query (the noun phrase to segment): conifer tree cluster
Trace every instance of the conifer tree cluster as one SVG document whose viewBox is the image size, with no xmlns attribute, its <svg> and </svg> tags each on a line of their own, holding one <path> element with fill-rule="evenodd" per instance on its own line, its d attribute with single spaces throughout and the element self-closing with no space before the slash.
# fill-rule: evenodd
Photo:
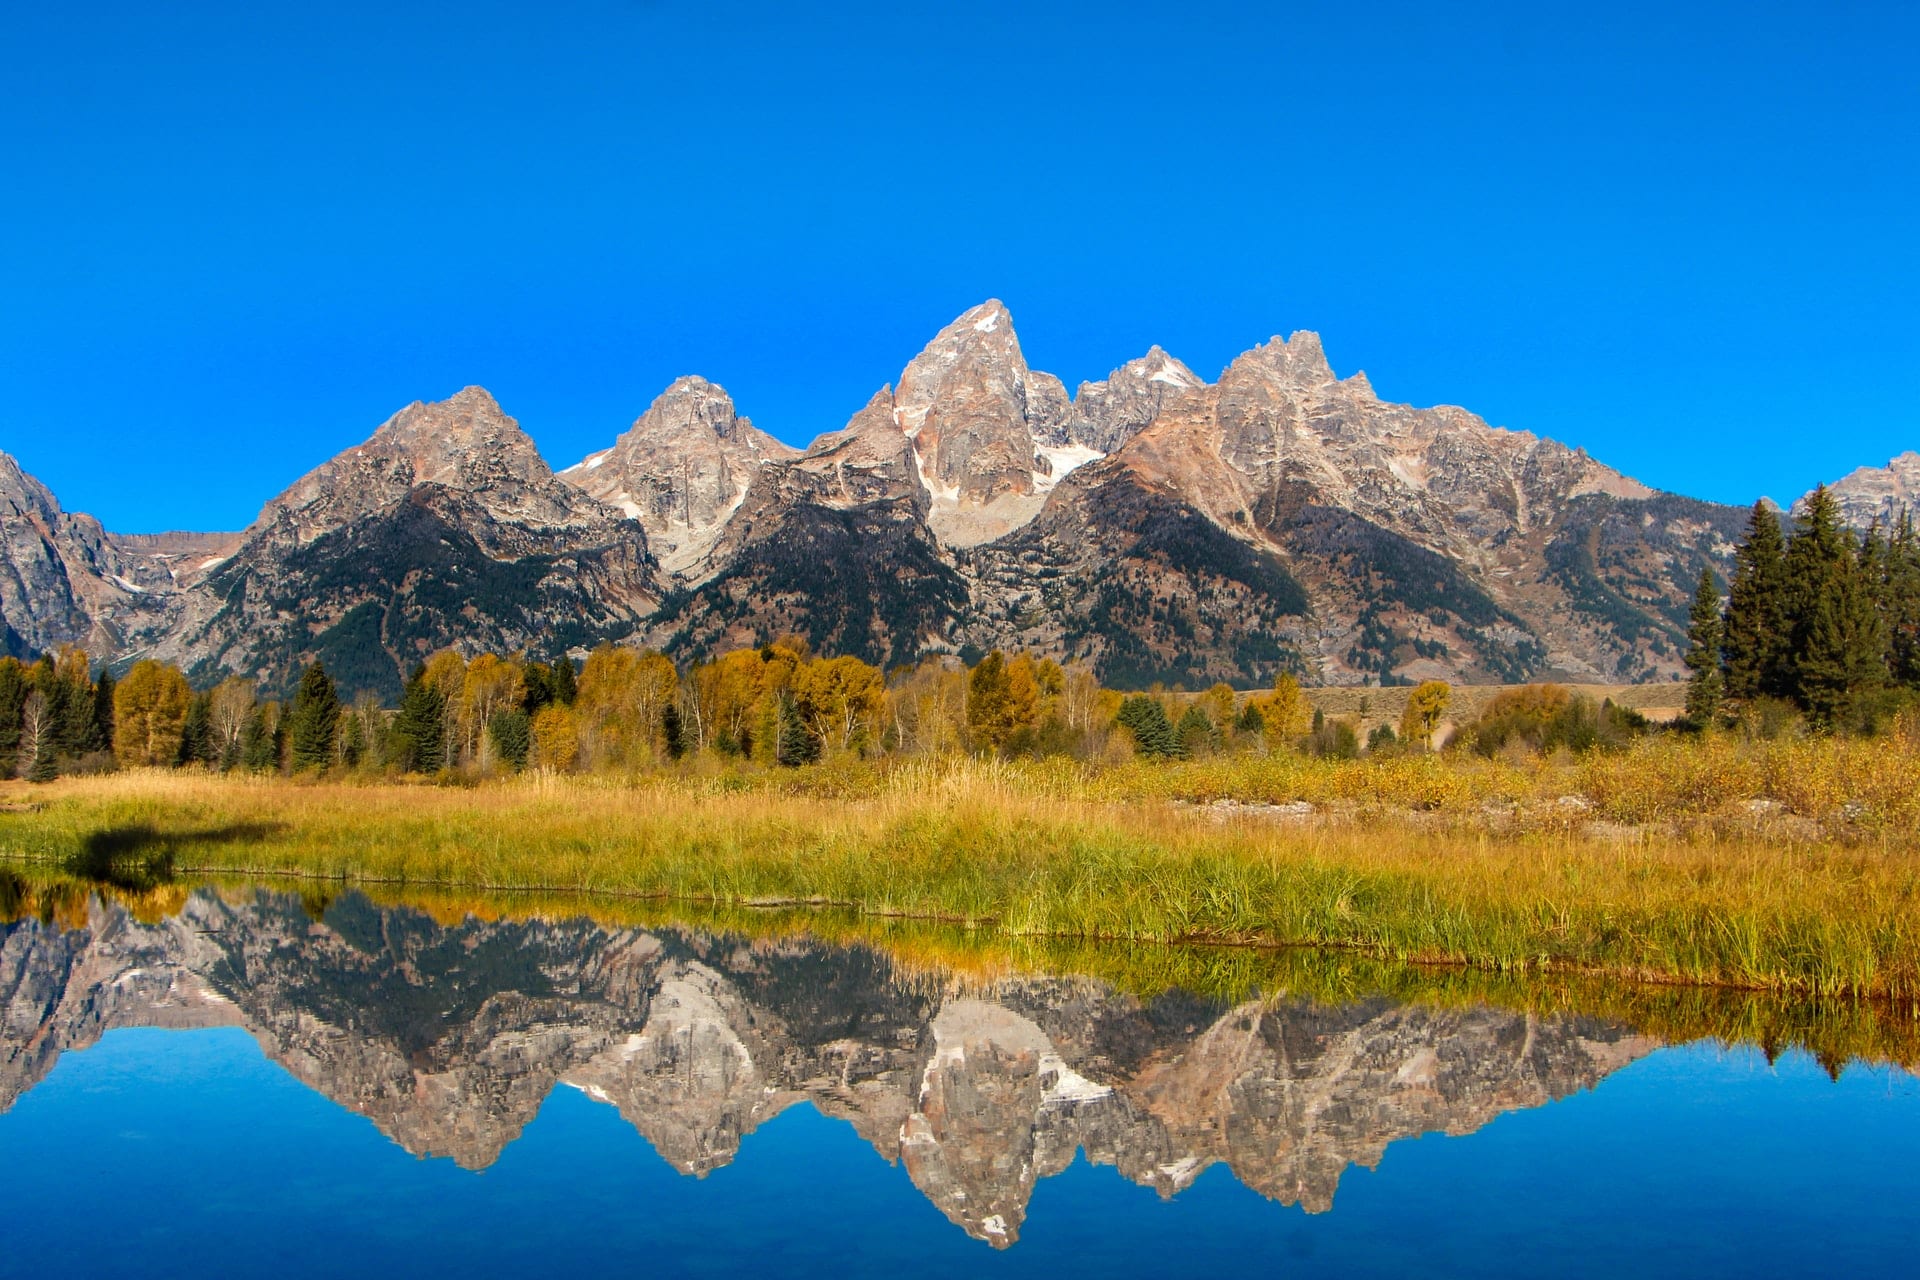
<svg viewBox="0 0 1920 1280">
<path fill-rule="evenodd" d="M 1779 515 L 1763 502 L 1755 505 L 1722 608 L 1711 572 L 1703 573 L 1690 619 L 1688 719 L 1702 728 L 1729 715 L 1752 715 L 1771 703 L 1791 705 L 1819 731 L 1869 731 L 1899 692 L 1920 690 L 1920 542 L 1910 513 L 1903 515 L 1890 533 L 1875 527 L 1859 538 L 1843 524 L 1833 495 L 1823 486 L 1815 490 L 1791 536 L 1783 536 Z"/>
<path fill-rule="evenodd" d="M 112 767 L 109 752 L 115 738 L 115 681 L 104 669 L 96 679 L 85 651 L 68 647 L 27 664 L 10 657 L 0 658 L 0 777 L 18 777 L 37 782 L 50 781 L 64 773 Z"/>
</svg>

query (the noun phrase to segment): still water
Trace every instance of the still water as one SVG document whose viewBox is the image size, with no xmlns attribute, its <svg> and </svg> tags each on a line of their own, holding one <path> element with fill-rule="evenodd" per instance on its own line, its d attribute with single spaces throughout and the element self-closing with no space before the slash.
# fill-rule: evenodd
<svg viewBox="0 0 1920 1280">
<path fill-rule="evenodd" d="M 692 928 L 436 916 L 351 895 L 317 906 L 290 894 L 200 891 L 140 917 L 102 897 L 0 925 L 0 1274 L 184 1276 L 494 1275 L 1181 1276 L 1246 1272 L 1310 1276 L 1914 1275 L 1920 1267 L 1920 1084 L 1898 1067 L 1834 1061 L 1715 1042 L 1667 1043 L 1617 1017 L 1472 1002 L 1156 990 L 1076 974 L 947 970 L 879 948 Z"/>
</svg>

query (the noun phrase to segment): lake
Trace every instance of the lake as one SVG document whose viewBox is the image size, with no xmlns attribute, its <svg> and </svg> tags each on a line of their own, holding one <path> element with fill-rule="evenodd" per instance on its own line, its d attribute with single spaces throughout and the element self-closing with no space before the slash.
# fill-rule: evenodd
<svg viewBox="0 0 1920 1280">
<path fill-rule="evenodd" d="M 175 893 L 157 906 L 92 895 L 21 906 L 0 929 L 0 1202 L 8 1206 L 4 1274 L 461 1276 L 599 1271 L 664 1276 L 1183 1276 L 1236 1271 L 1341 1276 L 1910 1275 L 1920 1252 L 1920 1084 L 1897 1065 L 1730 1036 L 1693 1040 L 1656 994 L 1540 1000 L 1433 979 L 1433 999 L 1329 961 L 1335 980 L 1305 981 L 1297 958 L 1253 981 L 1240 955 L 1178 971 L 1226 976 L 1166 985 L 1166 954 L 1115 962 L 1093 948 L 1062 968 L 966 961 L 964 939 L 870 944 L 806 930 L 465 911 L 227 887 Z M 1727 1025 L 1811 1025 L 1791 1009 L 1758 1024 L 1746 1008 Z"/>
</svg>

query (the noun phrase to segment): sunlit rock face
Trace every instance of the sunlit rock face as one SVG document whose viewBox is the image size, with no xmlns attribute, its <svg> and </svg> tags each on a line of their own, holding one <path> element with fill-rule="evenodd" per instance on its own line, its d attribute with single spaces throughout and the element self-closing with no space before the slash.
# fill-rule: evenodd
<svg viewBox="0 0 1920 1280">
<path fill-rule="evenodd" d="M 648 542 L 665 571 L 680 574 L 701 562 L 766 465 L 795 457 L 799 452 L 768 435 L 739 413 L 727 391 L 703 378 L 691 376 L 675 380 L 610 448 L 592 454 L 559 474 L 559 478 L 639 521 L 646 529 Z"/>
<path fill-rule="evenodd" d="M 1890 460 L 1885 467 L 1860 467 L 1828 487 L 1844 522 L 1855 529 L 1863 531 L 1877 526 L 1884 532 L 1894 531 L 1903 519 L 1920 515 L 1920 452 L 1907 451 Z M 1810 494 L 1799 499 L 1792 510 L 1796 516 L 1803 513 Z"/>
<path fill-rule="evenodd" d="M 470 386 L 443 402 L 411 404 L 381 425 L 369 439 L 322 464 L 268 503 L 229 556 L 210 563 L 176 595 L 168 616 L 150 635 L 151 654 L 175 661 L 206 682 L 231 672 L 258 678 L 270 689 L 289 686 L 307 662 L 322 660 L 346 688 L 396 694 L 406 668 L 441 647 L 546 654 L 628 632 L 658 601 L 657 571 L 641 524 L 555 477 L 527 435 L 484 389 Z"/>
<path fill-rule="evenodd" d="M 1146 1002 L 1091 979 L 1035 976 L 964 985 L 900 970 L 879 953 L 792 939 L 760 943 L 694 932 L 607 929 L 587 921 L 436 921 L 349 894 L 315 918 L 297 898 L 262 893 L 236 902 L 200 892 L 170 917 L 149 925 L 97 900 L 53 923 L 27 918 L 0 927 L 0 1107 L 12 1105 L 68 1050 L 84 1049 L 116 1026 L 243 1026 L 296 1079 L 371 1121 L 407 1151 L 484 1169 L 514 1140 L 556 1086 L 567 1085 L 613 1107 L 677 1170 L 697 1176 L 730 1162 L 756 1126 L 801 1100 L 848 1122 L 964 1232 L 999 1248 L 1017 1241 L 1036 1182 L 1064 1170 L 1078 1152 L 1168 1196 L 1217 1163 L 1262 1196 L 1326 1210 L 1347 1166 L 1373 1166 L 1391 1141 L 1425 1132 L 1470 1133 L 1504 1112 L 1538 1105 L 1591 1085 L 1655 1046 L 1617 1025 L 1472 1008 L 1438 1010 L 1377 1000 L 1333 1007 L 1306 1001 L 1215 1003 L 1172 993 Z"/>
<path fill-rule="evenodd" d="M 76 643 L 99 655 L 117 652 L 128 632 L 154 623 L 175 588 L 175 573 L 191 576 L 195 561 L 217 551 L 231 535 L 162 535 L 120 539 L 106 532 L 93 516 L 65 511 L 44 484 L 23 470 L 12 456 L 0 451 L 0 653 L 17 657 Z"/>
</svg>

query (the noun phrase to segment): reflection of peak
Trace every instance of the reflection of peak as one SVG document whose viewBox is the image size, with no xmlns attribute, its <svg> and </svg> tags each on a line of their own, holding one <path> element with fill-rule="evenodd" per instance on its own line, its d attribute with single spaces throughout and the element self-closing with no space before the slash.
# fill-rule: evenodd
<svg viewBox="0 0 1920 1280">
<path fill-rule="evenodd" d="M 1431 1009 L 1379 1000 L 1343 1006 L 1254 1001 L 1234 1008 L 1170 995 L 1148 1003 L 1088 979 L 1023 978 L 991 983 L 958 997 L 899 974 L 882 954 L 794 939 L 760 947 L 694 932 L 606 929 L 587 921 L 477 921 L 442 927 L 425 915 L 347 895 L 315 923 L 295 898 L 264 894 L 239 905 L 198 893 L 173 918 L 149 925 L 97 902 L 82 928 L 59 929 L 31 919 L 0 926 L 0 991 L 9 992 L 0 1058 L 0 1106 L 32 1087 L 62 1051 L 85 1047 L 112 1026 L 239 1024 L 301 1081 L 369 1119 L 409 1151 L 481 1169 L 496 1159 L 561 1082 L 611 1105 L 678 1170 L 699 1176 L 736 1158 L 744 1134 L 799 1100 L 849 1122 L 958 1226 L 997 1247 L 1018 1239 L 1036 1182 L 1066 1169 L 1078 1150 L 1133 1181 L 1173 1195 L 1216 1162 L 1263 1196 L 1324 1210 L 1345 1167 L 1376 1163 L 1388 1142 L 1423 1132 L 1468 1133 L 1506 1110 L 1538 1105 L 1594 1082 L 1652 1047 L 1617 1027 L 1478 1009 Z"/>
</svg>

